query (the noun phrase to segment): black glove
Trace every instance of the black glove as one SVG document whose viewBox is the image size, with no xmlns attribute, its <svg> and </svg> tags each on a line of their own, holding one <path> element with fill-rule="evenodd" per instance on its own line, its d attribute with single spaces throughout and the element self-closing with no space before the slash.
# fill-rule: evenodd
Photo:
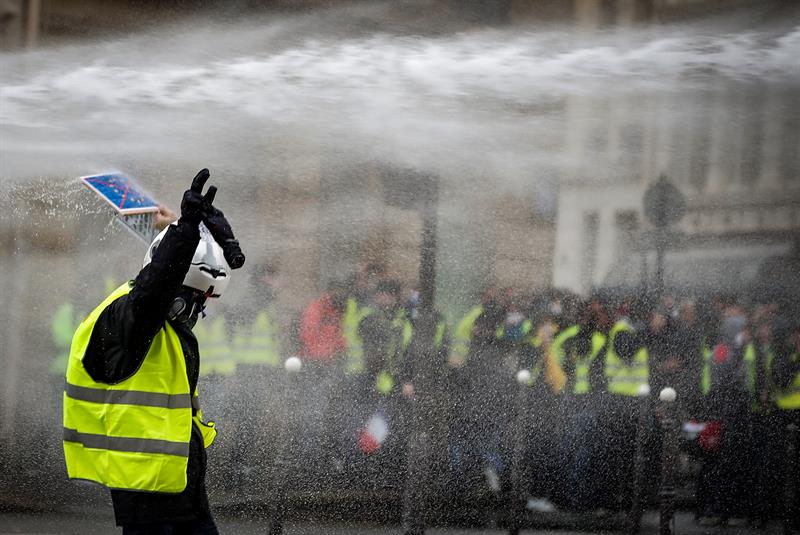
<svg viewBox="0 0 800 535">
<path fill-rule="evenodd" d="M 204 218 L 211 207 L 217 190 L 214 186 L 210 186 L 205 196 L 202 195 L 202 190 L 210 175 L 209 170 L 204 168 L 196 174 L 193 180 L 190 188 L 184 192 L 183 198 L 181 204 L 181 219 L 182 219 L 193 225 L 198 225 Z"/>
<path fill-rule="evenodd" d="M 221 246 L 225 258 L 232 269 L 237 269 L 243 266 L 245 261 L 245 257 L 240 248 L 239 243 L 235 238 L 230 225 L 222 211 L 213 206 L 208 206 L 204 213 L 204 217 L 203 221 L 217 243 Z"/>
</svg>

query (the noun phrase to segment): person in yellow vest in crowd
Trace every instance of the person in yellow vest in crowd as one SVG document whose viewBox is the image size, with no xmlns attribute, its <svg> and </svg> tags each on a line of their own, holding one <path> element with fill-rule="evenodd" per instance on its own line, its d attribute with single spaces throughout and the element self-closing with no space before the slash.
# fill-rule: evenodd
<svg viewBox="0 0 800 535">
<path fill-rule="evenodd" d="M 606 507 L 614 509 L 625 508 L 631 496 L 638 408 L 637 397 L 640 389 L 649 385 L 648 351 L 644 344 L 644 335 L 649 315 L 649 309 L 645 300 L 640 298 L 624 304 L 608 334 L 604 357 L 604 371 L 606 382 L 606 394 L 599 425 L 604 434 L 600 442 L 605 444 L 602 462 L 608 470 L 600 476 L 604 486 L 604 494 L 607 498 Z"/>
<path fill-rule="evenodd" d="M 364 355 L 364 342 L 360 332 L 360 327 L 365 318 L 372 314 L 373 310 L 369 302 L 362 303 L 357 296 L 352 294 L 346 298 L 344 305 L 344 310 L 342 316 L 342 336 L 344 340 L 345 350 L 344 371 L 347 375 L 354 376 L 362 374 L 366 371 L 366 365 Z"/>
<path fill-rule="evenodd" d="M 413 327 L 401 300 L 401 287 L 398 281 L 387 280 L 379 283 L 374 292 L 368 312 L 359 324 L 358 335 L 363 344 L 364 370 L 360 384 L 356 387 L 360 393 L 357 403 L 371 407 L 380 406 L 391 419 L 397 409 L 394 397 L 401 393 L 400 373 L 413 335 Z"/>
<path fill-rule="evenodd" d="M 203 354 L 199 372 L 202 377 L 213 377 L 217 380 L 222 377 L 232 376 L 236 370 L 236 357 L 231 344 L 230 330 L 224 314 L 218 313 L 213 313 L 195 326 L 193 330 L 199 347 Z"/>
<path fill-rule="evenodd" d="M 780 508 L 781 515 L 789 528 L 796 530 L 800 529 L 800 458 L 800 447 L 797 430 L 800 426 L 800 323 L 797 315 L 791 315 L 791 322 L 784 320 L 776 330 L 775 339 L 774 359 L 771 364 L 770 377 L 774 386 L 773 397 L 776 412 L 779 416 L 777 420 L 780 431 L 778 443 L 783 454 L 775 457 L 782 460 L 777 472 L 779 476 L 774 482 L 773 489 L 786 489 L 785 478 L 790 478 L 794 486 L 793 503 L 786 503 L 787 509 Z M 787 458 L 788 451 L 793 451 L 794 458 Z"/>
<path fill-rule="evenodd" d="M 341 328 L 345 346 L 343 369 L 346 374 L 352 377 L 362 375 L 366 370 L 366 364 L 364 358 L 363 340 L 359 332 L 360 327 L 365 318 L 373 313 L 372 300 L 376 288 L 386 277 L 386 269 L 382 264 L 370 262 L 361 264 L 355 274 L 350 278 L 348 286 L 349 291 L 345 301 L 341 322 Z"/>
<path fill-rule="evenodd" d="M 447 485 L 447 426 L 449 422 L 449 412 L 446 408 L 448 401 L 448 386 L 444 372 L 449 352 L 450 341 L 448 329 L 444 316 L 434 309 L 434 322 L 433 340 L 425 340 L 422 335 L 425 330 L 420 317 L 421 297 L 417 289 L 410 292 L 405 305 L 405 314 L 411 325 L 412 338 L 401 364 L 398 374 L 401 387 L 404 422 L 412 422 L 413 410 L 409 401 L 421 402 L 426 407 L 435 407 L 435 410 L 427 410 L 423 412 L 426 424 L 430 426 L 427 435 L 430 454 L 431 473 L 435 475 L 432 480 L 432 485 Z M 407 443 L 410 436 L 410 426 L 404 426 L 403 430 Z M 427 396 L 427 400 L 420 397 Z"/>
<path fill-rule="evenodd" d="M 468 347 L 466 358 L 460 362 L 451 359 L 449 364 L 459 366 L 450 373 L 453 389 L 453 419 L 450 429 L 450 449 L 451 467 L 458 482 L 466 490 L 471 489 L 482 477 L 489 489 L 496 493 L 502 491 L 502 482 L 506 475 L 507 457 L 503 447 L 503 433 L 507 426 L 506 418 L 512 413 L 514 387 L 513 370 L 503 364 L 509 348 L 502 336 L 498 337 L 498 328 L 504 324 L 507 314 L 507 303 L 501 293 L 492 290 L 483 293 L 480 313 L 474 320 L 468 315 L 472 328 L 468 334 L 463 332 L 464 321 L 458 326 L 456 336 L 460 338 L 453 343 Z"/>
<path fill-rule="evenodd" d="M 279 423 L 276 409 L 282 401 L 281 379 L 284 378 L 277 312 L 276 268 L 269 264 L 259 264 L 250 270 L 250 283 L 247 294 L 237 305 L 235 310 L 228 309 L 224 316 L 228 334 L 233 336 L 227 339 L 228 345 L 221 347 L 226 362 L 233 365 L 234 373 L 223 381 L 233 386 L 224 389 L 227 395 L 221 402 L 219 422 L 232 432 L 225 435 L 236 438 L 230 442 L 223 441 L 220 445 L 228 457 L 235 476 L 227 482 L 235 487 L 243 484 L 256 485 L 266 480 L 270 448 L 277 433 Z"/>
<path fill-rule="evenodd" d="M 94 481 L 110 489 L 117 524 L 123 527 L 123 534 L 164 533 L 217 533 L 208 502 L 205 484 L 206 462 L 205 450 L 217 435 L 213 423 L 205 423 L 198 399 L 198 380 L 200 357 L 192 330 L 208 299 L 222 296 L 230 276 L 230 264 L 239 267 L 245 261 L 226 218 L 213 204 L 216 188 L 201 193 L 210 173 L 205 168 L 199 172 L 182 198 L 180 219 L 159 234 L 147 250 L 143 267 L 135 279 L 117 288 L 80 324 L 73 338 L 66 376 L 64 397 L 63 446 L 69 479 Z"/>
<path fill-rule="evenodd" d="M 359 335 L 364 342 L 365 366 L 370 378 L 375 377 L 374 390 L 381 395 L 388 395 L 401 389 L 402 385 L 401 371 L 406 362 L 407 353 L 413 336 L 413 325 L 401 300 L 401 287 L 398 281 L 387 280 L 378 285 L 372 298 L 371 313 L 359 324 Z"/>
<path fill-rule="evenodd" d="M 601 330 L 602 320 L 593 307 L 593 301 L 588 301 L 580 305 L 576 323 L 564 327 L 555 338 L 551 348 L 554 360 L 563 370 L 566 378 L 562 391 L 562 409 L 565 419 L 565 434 L 561 449 L 569 467 L 564 479 L 563 497 L 572 510 L 587 510 L 606 505 L 600 493 L 599 466 L 603 448 L 598 428 L 599 412 L 606 390 L 605 364 L 606 336 Z"/>
<path fill-rule="evenodd" d="M 483 304 L 479 304 L 472 307 L 455 325 L 448 361 L 449 366 L 453 368 L 459 368 L 463 366 L 468 355 L 472 338 L 474 326 L 477 319 L 484 311 Z"/>
<path fill-rule="evenodd" d="M 720 316 L 717 336 L 713 340 L 711 363 L 711 382 L 707 403 L 709 421 L 721 429 L 716 450 L 713 455 L 705 455 L 698 477 L 698 522 L 703 526 L 711 526 L 723 523 L 737 524 L 744 521 L 750 512 L 749 507 L 753 465 L 750 456 L 750 436 L 753 396 L 748 375 L 747 349 L 751 336 L 744 308 L 732 297 L 725 297 L 719 312 Z"/>
<path fill-rule="evenodd" d="M 749 332 L 752 333 L 750 342 L 745 347 L 744 360 L 747 384 L 750 397 L 750 454 L 752 469 L 748 483 L 750 499 L 748 505 L 750 520 L 756 525 L 763 526 L 780 512 L 781 492 L 776 492 L 779 488 L 781 468 L 779 459 L 783 460 L 781 411 L 777 410 L 775 403 L 776 390 L 771 371 L 775 357 L 775 328 L 779 321 L 765 305 L 757 305 L 751 314 Z"/>
<path fill-rule="evenodd" d="M 411 333 L 411 340 L 405 353 L 405 357 L 401 363 L 399 374 L 403 396 L 410 399 L 414 396 L 416 387 L 413 382 L 415 375 L 414 360 L 410 354 L 412 348 L 416 351 L 424 351 L 429 348 L 419 337 L 418 331 L 415 327 L 419 316 L 420 297 L 418 290 L 413 290 L 405 307 L 405 319 L 408 325 L 404 325 L 404 336 Z M 441 398 L 442 390 L 445 385 L 443 367 L 449 355 L 450 341 L 449 333 L 445 319 L 440 312 L 434 311 L 435 325 L 432 348 L 434 352 L 433 358 L 434 362 L 430 369 L 434 370 L 434 376 L 429 378 L 430 386 L 439 400 L 443 402 Z M 432 355 L 425 355 L 429 359 Z"/>
<path fill-rule="evenodd" d="M 452 332 L 451 342 L 443 375 L 446 386 L 442 396 L 447 413 L 446 418 L 448 423 L 447 428 L 448 454 L 450 471 L 455 475 L 457 488 L 464 485 L 465 467 L 466 462 L 463 458 L 469 447 L 468 440 L 463 425 L 468 411 L 467 398 L 470 394 L 467 376 L 464 368 L 473 338 L 475 322 L 484 313 L 484 304 L 491 296 L 493 289 L 486 289 L 481 298 L 481 302 L 469 308 L 465 314 L 455 322 Z"/>
<path fill-rule="evenodd" d="M 273 370 L 282 366 L 280 330 L 277 311 L 277 286 L 276 282 L 277 270 L 272 264 L 263 264 L 256 267 L 251 273 L 251 292 L 248 299 L 248 304 L 240 315 L 239 324 L 235 330 L 233 342 L 233 351 L 237 364 L 245 364 L 249 370 L 251 366 L 261 367 Z"/>
<path fill-rule="evenodd" d="M 516 415 L 517 425 L 524 426 L 524 446 L 521 481 L 536 507 L 543 511 L 551 510 L 558 478 L 552 476 L 562 469 L 563 463 L 558 451 L 559 441 L 554 430 L 561 426 L 560 397 L 557 392 L 563 384 L 563 371 L 555 365 L 550 349 L 559 329 L 554 312 L 551 300 L 541 294 L 531 298 L 524 310 L 526 318 L 522 325 L 523 338 L 519 356 L 519 368 L 528 372 L 527 390 L 524 401 L 525 407 L 523 415 Z"/>
<path fill-rule="evenodd" d="M 53 343 L 56 353 L 50 363 L 48 370 L 51 375 L 62 377 L 65 372 L 69 358 L 69 351 L 73 335 L 78 324 L 73 304 L 71 303 L 64 303 L 57 308 L 51 323 L 51 330 Z"/>
<path fill-rule="evenodd" d="M 676 331 L 675 352 L 683 357 L 681 364 L 681 372 L 674 377 L 677 381 L 673 386 L 681 400 L 678 404 L 688 419 L 702 419 L 704 412 L 704 399 L 710 389 L 710 366 L 711 350 L 707 341 L 711 336 L 705 323 L 701 320 L 700 309 L 700 304 L 693 299 L 685 299 L 678 304 L 677 313 L 675 320 Z"/>
</svg>

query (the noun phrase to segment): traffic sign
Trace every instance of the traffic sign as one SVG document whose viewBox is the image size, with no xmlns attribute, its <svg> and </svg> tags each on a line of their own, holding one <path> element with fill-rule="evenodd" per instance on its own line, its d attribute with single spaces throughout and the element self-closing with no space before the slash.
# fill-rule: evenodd
<svg viewBox="0 0 800 535">
<path fill-rule="evenodd" d="M 644 193 L 643 202 L 644 214 L 653 225 L 659 228 L 663 228 L 678 222 L 684 216 L 686 209 L 686 200 L 683 194 L 665 175 L 661 175 L 658 180 L 651 184 Z"/>
</svg>

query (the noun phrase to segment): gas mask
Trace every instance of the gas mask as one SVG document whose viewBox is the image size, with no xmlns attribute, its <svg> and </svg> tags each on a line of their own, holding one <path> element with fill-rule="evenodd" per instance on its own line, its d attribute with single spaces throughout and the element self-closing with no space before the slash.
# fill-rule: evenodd
<svg viewBox="0 0 800 535">
<path fill-rule="evenodd" d="M 194 289 L 184 286 L 180 290 L 172 303 L 168 312 L 168 319 L 173 322 L 185 325 L 190 329 L 194 327 L 200 314 L 203 313 L 205 307 L 206 295 Z"/>
</svg>

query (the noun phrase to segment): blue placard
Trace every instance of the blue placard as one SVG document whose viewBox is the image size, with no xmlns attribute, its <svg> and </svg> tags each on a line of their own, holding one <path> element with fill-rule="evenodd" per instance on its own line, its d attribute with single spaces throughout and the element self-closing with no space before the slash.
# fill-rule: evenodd
<svg viewBox="0 0 800 535">
<path fill-rule="evenodd" d="M 108 173 L 110 174 L 94 175 L 81 177 L 81 181 L 117 210 L 121 214 L 133 214 L 153 212 L 157 211 L 158 203 L 147 194 L 143 192 L 131 177 L 121 173 Z"/>
</svg>

